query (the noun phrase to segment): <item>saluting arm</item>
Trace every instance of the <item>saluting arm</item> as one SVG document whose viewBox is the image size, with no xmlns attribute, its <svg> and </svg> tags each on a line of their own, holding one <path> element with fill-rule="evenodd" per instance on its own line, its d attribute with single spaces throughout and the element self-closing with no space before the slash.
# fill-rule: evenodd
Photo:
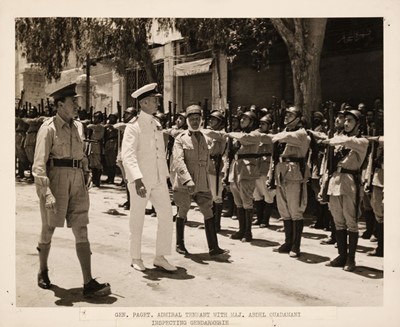
<svg viewBox="0 0 400 327">
<path fill-rule="evenodd" d="M 298 147 L 303 145 L 307 137 L 307 134 L 304 129 L 300 129 L 296 131 L 284 131 L 273 135 L 272 140 L 274 143 L 277 142 L 284 142 L 292 146 Z"/>
</svg>

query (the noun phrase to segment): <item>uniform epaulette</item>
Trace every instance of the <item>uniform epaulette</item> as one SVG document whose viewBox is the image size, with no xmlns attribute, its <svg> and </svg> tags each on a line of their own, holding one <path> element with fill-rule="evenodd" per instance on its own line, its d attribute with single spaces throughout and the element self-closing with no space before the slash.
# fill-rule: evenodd
<svg viewBox="0 0 400 327">
<path fill-rule="evenodd" d="M 132 124 L 138 121 L 138 116 L 136 116 L 130 120 L 127 124 Z"/>
<path fill-rule="evenodd" d="M 47 125 L 47 126 L 54 122 L 55 118 L 55 116 L 51 117 L 50 117 L 44 120 L 42 125 Z"/>
</svg>

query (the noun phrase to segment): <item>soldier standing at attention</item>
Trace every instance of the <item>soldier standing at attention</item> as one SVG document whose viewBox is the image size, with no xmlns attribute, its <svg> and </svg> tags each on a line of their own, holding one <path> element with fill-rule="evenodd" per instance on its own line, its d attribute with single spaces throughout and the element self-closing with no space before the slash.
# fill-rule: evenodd
<svg viewBox="0 0 400 327">
<path fill-rule="evenodd" d="M 223 200 L 222 196 L 223 186 L 222 181 L 224 177 L 223 166 L 223 157 L 227 144 L 226 139 L 222 139 L 218 140 L 213 139 L 210 150 L 210 163 L 208 172 L 209 176 L 210 187 L 213 199 L 213 204 L 214 220 L 217 232 L 221 231 L 221 216 L 222 212 Z M 219 110 L 215 110 L 210 113 L 209 122 L 210 128 L 213 130 L 222 130 L 224 127 L 224 121 L 225 117 Z"/>
<path fill-rule="evenodd" d="M 259 165 L 260 177 L 256 180 L 256 184 L 254 194 L 254 205 L 256 210 L 257 220 L 255 223 L 261 227 L 259 228 L 265 228 L 269 226 L 269 222 L 273 207 L 274 198 L 276 193 L 275 189 L 269 189 L 267 186 L 268 178 L 268 174 L 271 162 L 272 148 L 272 143 L 269 138 L 267 143 L 259 142 L 259 150 L 258 154 L 259 158 Z M 258 132 L 263 135 L 268 135 L 273 122 L 271 117 L 268 113 L 260 119 Z"/>
<path fill-rule="evenodd" d="M 200 210 L 204 217 L 204 222 L 207 241 L 210 255 L 215 256 L 228 253 L 230 252 L 219 248 L 212 209 L 213 204 L 209 181 L 208 169 L 210 158 L 209 146 L 212 142 L 200 132 L 201 126 L 202 108 L 197 105 L 191 105 L 186 109 L 188 129 L 176 137 L 173 150 L 173 158 L 171 170 L 174 171 L 174 179 L 172 183 L 174 192 L 174 201 L 178 208 L 178 212 L 176 220 L 176 232 L 177 238 L 176 249 L 178 253 L 185 254 L 189 254 L 184 244 L 184 234 L 185 220 L 190 207 L 192 198 L 198 205 Z"/>
<path fill-rule="evenodd" d="M 306 158 L 310 143 L 310 139 L 301 123 L 301 112 L 299 108 L 292 106 L 286 110 L 284 120 L 285 128 L 283 132 L 273 135 L 272 139 L 273 143 L 278 142 L 279 160 L 275 168 L 276 192 L 278 212 L 283 219 L 285 235 L 285 242 L 278 248 L 278 252 L 283 253 L 288 253 L 292 257 L 298 257 L 300 254 L 300 247 L 303 228 L 304 224 L 303 215 L 307 205 L 307 181 L 310 176 L 310 172 L 307 166 Z"/>
<path fill-rule="evenodd" d="M 107 177 L 106 183 L 110 184 L 114 184 L 114 182 L 116 171 L 116 161 L 118 149 L 118 130 L 114 126 L 117 122 L 118 117 L 114 114 L 110 114 L 108 118 L 108 122 L 105 126 L 104 137 L 104 143 L 105 167 L 108 178 Z"/>
<path fill-rule="evenodd" d="M 105 128 L 102 124 L 103 120 L 103 114 L 100 110 L 94 113 L 93 124 L 88 124 L 87 128 L 93 132 L 90 138 L 92 142 L 89 142 L 90 149 L 89 154 L 89 166 L 92 171 L 93 179 L 93 184 L 98 187 L 100 187 L 101 176 L 103 167 L 101 157 L 103 149 L 103 141 Z"/>
<path fill-rule="evenodd" d="M 230 237 L 233 239 L 239 239 L 243 242 L 248 242 L 252 241 L 252 234 L 251 230 L 253 217 L 253 195 L 255 188 L 255 182 L 259 177 L 258 153 L 259 143 L 259 132 L 254 131 L 257 119 L 255 113 L 248 110 L 241 115 L 240 125 L 243 132 L 234 132 L 226 133 L 223 131 L 207 131 L 207 135 L 212 138 L 217 139 L 228 136 L 236 141 L 236 146 L 238 149 L 232 162 L 228 179 L 230 187 L 237 209 L 237 215 L 239 223 L 239 230 Z"/>
<path fill-rule="evenodd" d="M 132 93 L 132 97 L 138 100 L 141 110 L 138 118 L 130 121 L 126 126 L 122 143 L 121 155 L 128 182 L 130 194 L 130 243 L 131 267 L 142 272 L 146 269 L 141 258 L 141 244 L 146 206 L 149 199 L 157 211 L 158 224 L 154 265 L 170 272 L 178 270 L 163 257 L 171 253 L 173 226 L 173 214 L 167 184 L 167 178 L 169 174 L 167 165 L 164 140 L 161 125 L 153 116 L 157 111 L 161 95 L 157 91 L 157 82 L 146 85 Z"/>
<path fill-rule="evenodd" d="M 322 142 L 334 146 L 334 163 L 335 171 L 329 181 L 328 193 L 329 197 L 329 206 L 335 222 L 337 245 L 339 256 L 332 260 L 327 265 L 334 267 L 344 267 L 344 271 L 354 271 L 355 267 L 355 256 L 358 240 L 358 224 L 360 197 L 360 170 L 368 149 L 368 139 L 357 137 L 359 133 L 360 122 L 362 115 L 358 110 L 350 110 L 345 112 L 344 135 L 335 136 Z"/>
<path fill-rule="evenodd" d="M 38 275 L 38 286 L 47 289 L 51 287 L 47 264 L 52 237 L 56 227 L 63 227 L 66 219 L 68 228 L 72 228 L 76 243 L 76 251 L 81 267 L 83 275 L 83 293 L 85 297 L 109 295 L 111 291 L 108 283 L 101 284 L 91 277 L 91 252 L 87 227 L 88 222 L 89 198 L 87 186 L 90 174 L 84 152 L 84 142 L 83 127 L 81 123 L 74 119 L 77 115 L 78 106 L 76 100 L 75 83 L 56 91 L 52 94 L 57 110 L 56 116 L 45 121 L 39 130 L 37 137 L 33 169 L 37 193 L 39 197 L 42 222 L 42 228 L 39 243 L 37 248 L 39 252 L 40 269 Z"/>
</svg>

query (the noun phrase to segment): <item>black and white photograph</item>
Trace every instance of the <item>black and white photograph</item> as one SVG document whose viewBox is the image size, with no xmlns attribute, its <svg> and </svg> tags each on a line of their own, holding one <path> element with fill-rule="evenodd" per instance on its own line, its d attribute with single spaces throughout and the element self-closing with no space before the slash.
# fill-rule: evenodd
<svg viewBox="0 0 400 327">
<path fill-rule="evenodd" d="M 40 2 L 5 3 L 0 26 L 3 44 L 0 52 L 6 121 L 16 121 L 3 129 L 4 155 L 1 166 L 4 248 L 2 256 L 1 310 L 5 326 L 162 326 L 169 325 L 296 326 L 397 326 L 399 250 L 397 211 L 398 158 L 396 97 L 399 89 L 399 4 L 388 0 L 379 5 L 371 1 L 317 3 L 311 0 L 290 7 L 290 3 L 224 1 L 197 3 L 178 1 L 140 4 L 98 1 L 61 3 Z M 384 224 L 384 207 L 389 218 Z"/>
</svg>

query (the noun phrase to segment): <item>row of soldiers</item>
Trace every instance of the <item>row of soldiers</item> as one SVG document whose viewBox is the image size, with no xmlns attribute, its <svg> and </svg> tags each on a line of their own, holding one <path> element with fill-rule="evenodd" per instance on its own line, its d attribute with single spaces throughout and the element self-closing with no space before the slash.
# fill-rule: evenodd
<svg viewBox="0 0 400 327">
<path fill-rule="evenodd" d="M 221 216 L 223 204 L 223 189 L 228 193 L 227 199 L 233 200 L 239 225 L 238 231 L 230 237 L 245 242 L 252 241 L 252 225 L 257 224 L 262 228 L 269 227 L 269 221 L 275 202 L 284 224 L 285 241 L 276 251 L 299 257 L 304 220 L 303 216 L 310 199 L 308 193 L 314 194 L 312 203 L 317 219 L 313 227 L 330 229 L 333 234 L 321 244 L 337 244 L 339 255 L 327 265 L 343 268 L 348 271 L 355 270 L 355 254 L 358 241 L 358 220 L 363 211 L 368 230 L 362 235 L 365 239 L 375 233 L 378 243 L 377 248 L 368 255 L 383 257 L 383 108 L 376 99 L 378 110 L 371 115 L 362 104 L 355 110 L 345 102 L 338 110 L 332 102 L 326 103 L 322 111 L 313 112 L 312 127 L 308 128 L 300 110 L 294 106 L 258 110 L 253 105 L 249 110 L 238 108 L 237 113 L 227 118 L 221 111 L 215 110 L 205 117 L 201 107 L 197 105 L 190 105 L 184 113 L 180 113 L 173 127 L 167 128 L 165 116 L 161 113 L 155 115 L 168 137 L 165 142 L 171 171 L 171 180 L 175 180 L 174 175 L 185 165 L 197 180 L 194 199 L 201 209 L 201 188 L 210 188 L 212 193 L 214 222 L 217 231 L 221 230 Z M 174 198 L 179 211 L 176 218 L 177 252 L 184 254 L 188 253 L 184 243 L 184 228 L 188 210 L 186 203 Z M 185 129 L 189 126 L 189 136 L 197 132 L 189 122 L 193 117 L 209 124 L 198 129 L 206 137 L 206 147 L 193 141 L 188 143 Z M 253 222 L 254 210 L 257 218 Z"/>
<path fill-rule="evenodd" d="M 215 110 L 205 115 L 200 106 L 191 106 L 171 119 L 159 112 L 155 115 L 164 129 L 168 163 L 171 169 L 171 181 L 179 164 L 173 152 L 180 151 L 185 161 L 191 154 L 176 140 L 188 127 L 188 113 L 204 118 L 201 130 L 207 141 L 207 151 L 200 149 L 198 155 L 203 151 L 207 157 L 207 182 L 212 194 L 214 222 L 217 231 L 221 230 L 221 217 L 223 205 L 223 191 L 226 195 L 228 207 L 227 216 L 232 216 L 234 207 L 240 228 L 231 237 L 246 242 L 252 241 L 251 227 L 254 223 L 262 228 L 269 227 L 269 219 L 275 203 L 284 223 L 285 243 L 277 250 L 293 257 L 299 256 L 304 212 L 311 199 L 317 220 L 313 227 L 331 229 L 331 236 L 323 244 L 337 244 L 339 257 L 331 261 L 330 265 L 343 267 L 347 270 L 354 270 L 355 263 L 354 259 L 358 236 L 358 212 L 361 208 L 368 228 L 362 238 L 371 237 L 374 233 L 378 240 L 378 247 L 370 255 L 383 256 L 383 105 L 378 97 L 374 102 L 374 109 L 368 111 L 361 102 L 356 110 L 345 102 L 337 111 L 333 103 L 326 103 L 321 110 L 312 114 L 312 127 L 308 128 L 300 110 L 293 105 L 281 103 L 279 109 L 275 102 L 271 109 L 259 109 L 255 106 L 238 108 L 235 114 L 225 116 L 223 112 Z M 95 112 L 93 122 L 88 121 L 84 115 L 80 117 L 86 128 L 87 154 L 92 172 L 94 186 L 99 186 L 104 163 L 108 177 L 107 182 L 114 183 L 116 162 L 124 176 L 124 170 L 117 152 L 125 124 L 138 114 L 134 108 L 128 108 L 124 113 L 123 123 L 118 123 L 116 115 L 110 114 L 105 125 L 103 112 Z M 45 117 L 18 117 L 17 121 L 16 146 L 24 149 L 29 163 L 33 162 L 34 137 Z M 184 228 L 187 214 L 181 202 L 176 219 L 177 237 L 176 249 L 180 253 L 188 253 L 184 244 Z M 28 125 L 23 143 L 23 123 Z M 129 193 L 124 207 L 129 209 Z M 254 210 L 257 220 L 253 222 Z M 19 160 L 21 151 L 16 153 Z M 345 128 L 345 120 L 350 127 Z"/>
</svg>

